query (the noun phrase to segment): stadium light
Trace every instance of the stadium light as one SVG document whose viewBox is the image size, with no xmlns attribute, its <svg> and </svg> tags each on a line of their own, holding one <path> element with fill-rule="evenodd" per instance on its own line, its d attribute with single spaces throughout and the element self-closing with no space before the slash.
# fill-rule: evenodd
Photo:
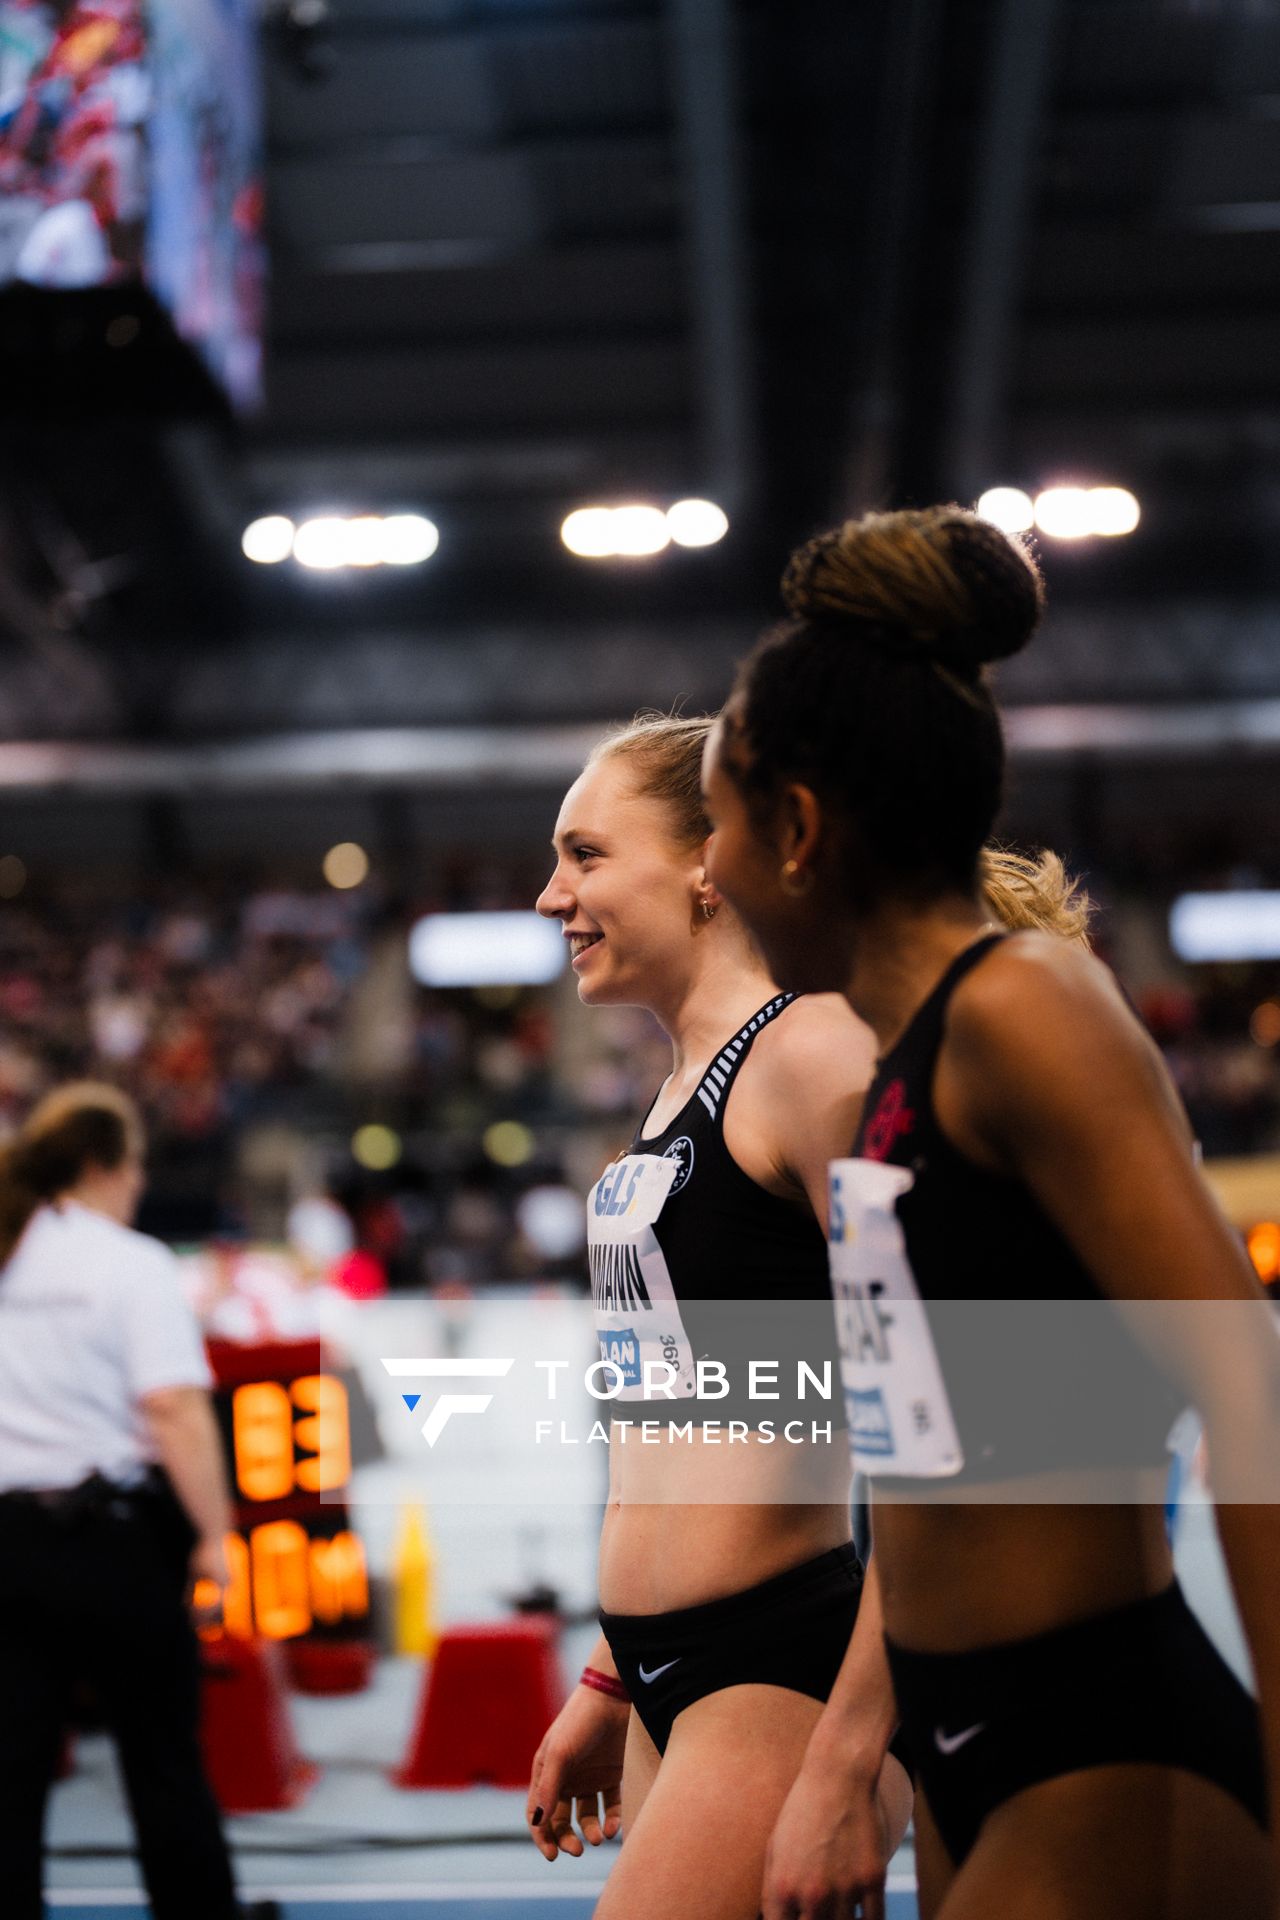
<svg viewBox="0 0 1280 1920">
<path fill-rule="evenodd" d="M 995 487 L 984 492 L 977 502 L 976 510 L 979 516 L 1009 534 L 1029 531 L 1035 523 L 1035 510 L 1031 497 L 1020 489 L 1009 487 Z"/>
<path fill-rule="evenodd" d="M 548 984 L 561 973 L 566 963 L 567 945 L 559 926 L 530 911 L 437 913 L 425 916 L 412 927 L 409 937 L 409 966 L 414 979 L 425 986 L 441 988 L 465 988 Z"/>
<path fill-rule="evenodd" d="M 1126 489 L 1118 487 L 1095 487 L 1090 490 L 1089 496 L 1092 514 L 1093 532 L 1099 536 L 1112 537 L 1128 535 L 1136 529 L 1140 519 L 1139 503 L 1134 495 Z"/>
<path fill-rule="evenodd" d="M 712 501 L 691 498 L 676 502 L 665 511 L 651 504 L 633 503 L 610 507 L 600 505 L 578 508 L 567 515 L 561 526 L 561 538 L 566 548 L 578 557 L 592 559 L 645 558 L 661 552 L 673 543 L 688 549 L 713 546 L 727 534 L 729 522 L 724 510 Z"/>
<path fill-rule="evenodd" d="M 567 516 L 561 527 L 562 542 L 571 553 L 583 558 L 602 558 L 613 557 L 616 550 L 613 543 L 611 510 L 603 507 L 578 508 Z"/>
<path fill-rule="evenodd" d="M 298 563 L 311 570 L 334 571 L 343 568 L 347 563 L 346 520 L 336 516 L 322 516 L 304 522 L 297 528 L 293 542 L 293 554 Z"/>
<path fill-rule="evenodd" d="M 341 541 L 345 565 L 351 567 L 375 567 L 383 564 L 384 522 L 379 516 L 363 515 L 347 519 Z"/>
<path fill-rule="evenodd" d="M 1280 890 L 1245 890 L 1184 894 L 1174 901 L 1169 918 L 1170 942 L 1176 954 L 1186 962 L 1198 963 L 1280 959 Z"/>
<path fill-rule="evenodd" d="M 667 511 L 666 520 L 671 540 L 677 545 L 688 548 L 700 548 L 718 543 L 728 532 L 729 520 L 723 509 L 713 502 L 700 499 L 687 499 L 676 502 Z"/>
<path fill-rule="evenodd" d="M 254 521 L 241 538 L 246 557 L 263 564 L 276 564 L 292 555 L 297 562 L 310 570 L 336 572 L 341 570 L 416 565 L 430 558 L 439 548 L 439 531 L 432 521 L 419 514 L 376 515 L 362 514 L 347 516 L 328 514 L 311 517 L 296 526 L 287 516 L 271 515 Z"/>
<path fill-rule="evenodd" d="M 620 557 L 647 557 L 665 549 L 672 540 L 665 514 L 654 506 L 633 503 L 613 509 L 611 522 L 615 553 Z"/>
<path fill-rule="evenodd" d="M 246 528 L 242 536 L 242 551 L 249 560 L 262 565 L 277 564 L 287 559 L 292 551 L 295 531 L 294 524 L 289 518 L 278 514 L 257 518 Z"/>
<path fill-rule="evenodd" d="M 1035 526 L 1049 538 L 1074 541 L 1095 537 L 1116 537 L 1133 533 L 1140 521 L 1140 508 L 1136 497 L 1127 489 L 1111 486 L 1054 486 L 1039 492 L 1034 504 Z"/>
<path fill-rule="evenodd" d="M 384 564 L 400 566 L 421 564 L 431 557 L 439 548 L 439 533 L 435 524 L 423 516 L 414 514 L 392 515 L 381 522 L 381 559 Z"/>
<path fill-rule="evenodd" d="M 1044 534 L 1057 540 L 1072 541 L 1088 538 L 1093 532 L 1092 512 L 1087 489 L 1073 486 L 1059 486 L 1043 490 L 1036 498 L 1034 508 L 1035 526 Z"/>
</svg>

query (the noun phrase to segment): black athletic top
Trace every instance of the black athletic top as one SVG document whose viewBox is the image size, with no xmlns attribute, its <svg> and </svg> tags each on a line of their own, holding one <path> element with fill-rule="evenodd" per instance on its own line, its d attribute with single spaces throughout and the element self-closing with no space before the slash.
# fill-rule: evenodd
<svg viewBox="0 0 1280 1920">
<path fill-rule="evenodd" d="M 833 1165 L 832 1263 L 855 1453 L 876 1476 L 986 1480 L 1055 1468 L 1158 1466 L 1183 1398 L 1137 1343 L 1066 1238 L 1023 1182 L 981 1168 L 955 1148 L 942 1131 L 932 1105 L 935 1074 L 953 992 L 1005 935 L 982 937 L 956 957 L 877 1068 L 849 1161 Z"/>
<path fill-rule="evenodd" d="M 621 1376 L 620 1400 L 645 1400 L 643 1362 L 662 1361 L 676 1370 L 676 1403 L 694 1399 L 696 1361 L 717 1358 L 729 1367 L 733 1416 L 741 1415 L 741 1367 L 747 1359 L 779 1362 L 778 1390 L 795 1385 L 795 1360 L 803 1354 L 814 1367 L 831 1362 L 831 1398 L 812 1398 L 806 1412 L 841 1425 L 841 1398 L 824 1234 L 807 1207 L 769 1193 L 745 1174 L 724 1143 L 723 1119 L 734 1080 L 760 1031 L 787 1008 L 794 995 L 773 998 L 723 1047 L 689 1101 L 663 1130 L 647 1136 L 639 1127 L 626 1153 L 605 1170 L 588 1199 L 587 1218 L 592 1297 L 602 1358 L 613 1362 Z M 753 1417 L 776 1417 L 794 1401 L 794 1392 L 784 1392 L 781 1401 L 759 1400 Z M 704 1396 L 698 1416 L 711 1418 L 720 1408 Z M 649 1394 L 645 1410 L 660 1414 L 663 1402 Z"/>
</svg>

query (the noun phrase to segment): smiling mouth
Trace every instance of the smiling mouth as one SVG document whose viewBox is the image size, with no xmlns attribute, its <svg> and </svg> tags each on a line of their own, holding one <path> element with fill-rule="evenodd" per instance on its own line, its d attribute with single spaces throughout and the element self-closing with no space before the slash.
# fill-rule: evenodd
<svg viewBox="0 0 1280 1920">
<path fill-rule="evenodd" d="M 582 934 L 569 934 L 569 939 L 572 959 L 576 960 L 591 947 L 603 939 L 603 935 L 598 933 L 584 933 Z"/>
</svg>

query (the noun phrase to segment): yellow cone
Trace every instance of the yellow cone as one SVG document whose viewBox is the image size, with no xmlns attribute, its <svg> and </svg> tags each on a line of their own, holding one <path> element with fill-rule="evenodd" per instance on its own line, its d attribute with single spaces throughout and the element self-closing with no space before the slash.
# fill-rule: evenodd
<svg viewBox="0 0 1280 1920">
<path fill-rule="evenodd" d="M 393 1561 L 394 1644 L 397 1654 L 432 1657 L 436 1647 L 438 1632 L 435 1616 L 435 1558 L 423 1508 L 419 1503 L 408 1502 L 403 1505 Z"/>
</svg>

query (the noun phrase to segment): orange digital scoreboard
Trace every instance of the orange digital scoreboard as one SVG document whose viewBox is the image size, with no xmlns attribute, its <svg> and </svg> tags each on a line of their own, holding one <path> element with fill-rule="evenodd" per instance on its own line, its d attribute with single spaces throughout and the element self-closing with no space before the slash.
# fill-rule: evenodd
<svg viewBox="0 0 1280 1920">
<path fill-rule="evenodd" d="M 244 1638 L 256 1636 L 287 1642 L 296 1684 L 326 1691 L 364 1685 L 372 1659 L 368 1580 L 363 1546 L 351 1523 L 344 1495 L 352 1471 L 348 1395 L 342 1377 L 324 1368 L 318 1340 L 248 1346 L 213 1341 L 208 1350 L 215 1381 L 215 1398 L 236 1501 L 237 1529 L 226 1542 L 232 1580 L 222 1607 L 226 1631 Z"/>
</svg>

